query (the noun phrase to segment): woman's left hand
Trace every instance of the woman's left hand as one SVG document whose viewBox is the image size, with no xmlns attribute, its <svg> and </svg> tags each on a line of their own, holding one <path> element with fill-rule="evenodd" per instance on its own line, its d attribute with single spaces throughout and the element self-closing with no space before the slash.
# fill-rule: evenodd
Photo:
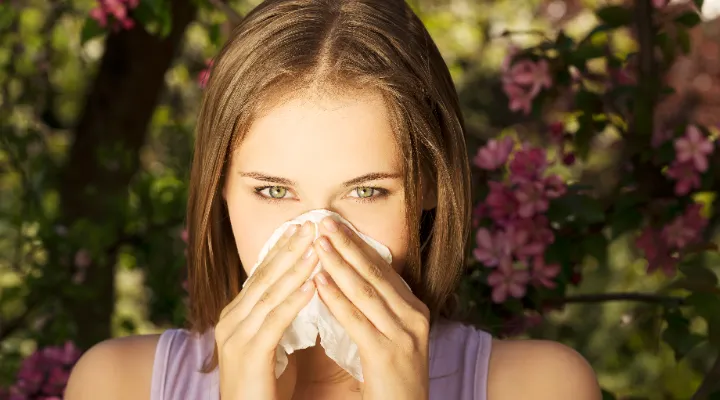
<svg viewBox="0 0 720 400">
<path fill-rule="evenodd" d="M 324 271 L 315 276 L 318 293 L 328 308 L 357 345 L 361 359 L 364 380 L 363 399 L 368 400 L 380 399 L 417 400 L 428 400 L 429 380 L 428 376 L 429 328 L 429 311 L 426 305 L 413 294 L 402 279 L 384 259 L 369 245 L 343 224 L 326 217 L 320 225 L 322 235 L 314 244 Z M 326 224 L 329 220 L 335 228 Z"/>
</svg>

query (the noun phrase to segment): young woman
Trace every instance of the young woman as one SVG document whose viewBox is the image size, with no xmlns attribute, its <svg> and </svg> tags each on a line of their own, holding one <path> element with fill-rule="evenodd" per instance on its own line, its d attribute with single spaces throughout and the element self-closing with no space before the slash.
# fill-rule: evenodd
<svg viewBox="0 0 720 400">
<path fill-rule="evenodd" d="M 484 332 L 451 320 L 451 300 L 462 271 L 471 215 L 470 172 L 458 99 L 446 65 L 422 23 L 402 0 L 267 0 L 247 15 L 217 58 L 199 114 L 188 204 L 190 313 L 190 330 L 168 330 L 162 334 L 109 340 L 89 349 L 74 369 L 66 393 L 67 400 L 104 399 L 204 399 L 243 400 L 309 399 L 422 400 L 597 400 L 601 395 L 591 367 L 576 352 L 559 344 L 542 341 L 497 341 Z M 277 380 L 274 373 L 275 349 L 285 329 L 316 291 L 358 345 L 365 382 L 356 381 L 327 357 L 319 345 L 290 355 L 289 365 Z M 394 262 L 387 264 L 354 235 L 331 224 L 320 224 L 322 237 L 313 243 L 304 227 L 281 239 L 243 289 L 243 283 L 263 244 L 280 224 L 312 209 L 329 209 L 342 215 L 359 230 L 389 247 Z M 319 260 L 326 270 L 304 285 Z"/>
</svg>

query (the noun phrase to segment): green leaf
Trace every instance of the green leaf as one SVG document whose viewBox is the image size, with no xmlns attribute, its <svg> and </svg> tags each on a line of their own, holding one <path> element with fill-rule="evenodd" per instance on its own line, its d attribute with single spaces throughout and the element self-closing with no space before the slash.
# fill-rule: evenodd
<svg viewBox="0 0 720 400">
<path fill-rule="evenodd" d="M 602 389 L 602 400 L 616 400 L 616 399 L 615 395 L 610 392 L 609 392 L 604 389 Z"/>
<path fill-rule="evenodd" d="M 720 296 L 714 294 L 702 292 L 694 292 L 686 298 L 687 305 L 693 307 L 695 312 L 706 320 L 708 327 L 708 338 L 715 347 L 720 346 Z"/>
<path fill-rule="evenodd" d="M 689 11 L 682 14 L 676 18 L 675 17 L 675 22 L 680 24 L 686 27 L 691 28 L 698 24 L 702 21 L 700 16 L 697 12 L 693 11 Z"/>
<path fill-rule="evenodd" d="M 718 277 L 714 272 L 706 267 L 703 254 L 692 254 L 681 261 L 679 265 L 679 270 L 692 281 L 697 281 L 706 283 L 712 285 L 718 285 Z"/>
<path fill-rule="evenodd" d="M 702 10 L 703 4 L 704 4 L 704 0 L 694 0 L 694 3 L 698 10 Z"/>
<path fill-rule="evenodd" d="M 568 63 L 573 65 L 584 70 L 585 64 L 588 60 L 604 57 L 606 52 L 605 47 L 589 42 L 585 42 L 577 47 L 576 51 L 572 52 L 570 55 Z"/>
<path fill-rule="evenodd" d="M 680 312 L 676 311 L 666 312 L 665 319 L 668 325 L 662 335 L 662 339 L 669 344 L 674 351 L 676 362 L 681 360 L 689 351 L 699 344 L 706 340 L 704 337 L 690 332 L 689 328 L 690 324 L 689 320 L 683 316 Z"/>
<path fill-rule="evenodd" d="M 617 5 L 612 5 L 601 8 L 595 13 L 599 19 L 608 26 L 612 28 L 616 28 L 628 25 L 632 22 L 632 11 L 628 8 Z"/>
<path fill-rule="evenodd" d="M 220 24 L 214 24 L 209 27 L 209 33 L 208 31 L 210 41 L 213 45 L 218 46 L 222 45 L 221 41 L 222 41 L 221 35 Z"/>
<path fill-rule="evenodd" d="M 605 213 L 600 203 L 595 199 L 585 195 L 569 193 L 559 198 L 554 200 L 551 204 L 547 214 L 551 221 L 560 222 L 564 222 L 565 220 L 576 221 L 587 224 L 601 222 L 605 220 Z"/>
<path fill-rule="evenodd" d="M 691 47 L 691 41 L 690 36 L 687 30 L 682 28 L 677 28 L 677 40 L 680 47 L 684 54 L 689 54 Z"/>
<path fill-rule="evenodd" d="M 601 266 L 607 265 L 608 241 L 606 237 L 601 233 L 596 233 L 594 234 L 590 234 L 586 236 L 582 243 L 582 247 L 586 254 L 596 259 Z"/>
<path fill-rule="evenodd" d="M 95 19 L 89 17 L 85 19 L 85 21 L 81 33 L 81 45 L 83 45 L 88 41 L 96 37 L 104 35 L 106 32 L 105 28 L 101 27 Z"/>
</svg>

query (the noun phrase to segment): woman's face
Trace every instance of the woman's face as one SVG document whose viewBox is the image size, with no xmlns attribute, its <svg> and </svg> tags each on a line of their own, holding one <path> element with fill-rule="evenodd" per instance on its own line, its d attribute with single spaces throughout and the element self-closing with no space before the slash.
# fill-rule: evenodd
<svg viewBox="0 0 720 400">
<path fill-rule="evenodd" d="M 338 213 L 349 221 L 361 232 L 385 244 L 391 251 L 395 270 L 400 272 L 406 258 L 408 243 L 408 234 L 405 224 L 405 214 L 403 178 L 403 161 L 389 121 L 386 109 L 380 96 L 367 94 L 362 96 L 334 97 L 302 97 L 283 103 L 255 120 L 239 148 L 233 153 L 224 193 L 239 255 L 246 272 L 255 264 L 260 250 L 273 231 L 283 223 L 313 209 L 327 209 Z"/>
</svg>

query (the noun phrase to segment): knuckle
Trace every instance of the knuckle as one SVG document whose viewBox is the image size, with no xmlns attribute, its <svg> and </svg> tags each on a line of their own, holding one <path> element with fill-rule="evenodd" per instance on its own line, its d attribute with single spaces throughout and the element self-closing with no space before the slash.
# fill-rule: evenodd
<svg viewBox="0 0 720 400">
<path fill-rule="evenodd" d="M 351 237 L 347 235 L 340 235 L 340 240 L 342 245 L 348 247 L 346 246 L 350 246 L 353 242 Z"/>
<path fill-rule="evenodd" d="M 355 307 L 353 307 L 351 311 L 351 318 L 352 318 L 357 321 L 362 321 L 364 318 L 364 316 L 360 310 Z"/>
<path fill-rule="evenodd" d="M 269 301 L 271 298 L 271 294 L 269 291 L 265 291 L 258 300 L 256 304 L 257 307 L 265 307 L 268 305 Z"/>
<path fill-rule="evenodd" d="M 252 279 L 250 283 L 247 285 L 261 283 L 265 281 L 266 280 L 268 276 L 268 271 L 266 267 L 265 269 L 263 265 L 257 269 L 256 270 L 253 275 L 250 279 Z"/>
<path fill-rule="evenodd" d="M 369 273 L 371 279 L 376 280 L 381 280 L 384 276 L 383 272 L 381 268 L 374 264 L 370 264 L 368 268 L 368 275 Z"/>
<path fill-rule="evenodd" d="M 402 351 L 409 353 L 413 352 L 417 350 L 417 342 L 413 336 L 413 335 L 408 332 L 404 330 L 399 330 L 401 331 L 397 332 L 393 340 Z"/>
<path fill-rule="evenodd" d="M 360 291 L 363 296 L 371 299 L 376 297 L 376 292 L 374 288 L 371 284 L 367 283 L 366 283 L 361 286 L 361 287 Z"/>
</svg>

